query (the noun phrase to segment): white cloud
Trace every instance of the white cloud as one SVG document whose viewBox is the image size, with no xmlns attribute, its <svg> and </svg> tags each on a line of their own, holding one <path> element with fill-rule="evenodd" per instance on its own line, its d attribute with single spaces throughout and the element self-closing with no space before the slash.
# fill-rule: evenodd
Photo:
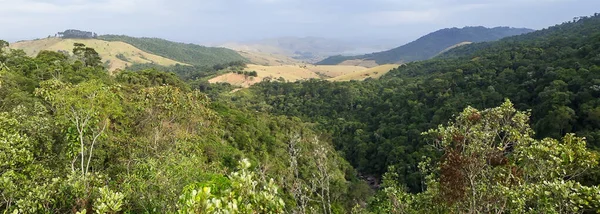
<svg viewBox="0 0 600 214">
<path fill-rule="evenodd" d="M 543 27 L 566 20 L 573 16 L 588 15 L 600 6 L 600 0 L 0 0 L 0 24 L 5 29 L 1 33 L 3 38 L 30 38 L 70 28 L 89 30 L 101 33 L 111 33 L 144 36 L 171 37 L 184 41 L 200 41 L 204 39 L 219 40 L 237 38 L 237 39 L 300 35 L 332 37 L 379 37 L 394 38 L 416 36 L 442 27 L 465 26 L 465 25 Z"/>
<path fill-rule="evenodd" d="M 152 9 L 159 9 L 163 8 L 165 1 L 161 0 L 111 0 L 89 1 L 78 0 L 56 1 L 28 0 L 0 0 L 0 13 L 10 13 L 14 14 L 27 13 L 32 13 L 37 15 L 48 14 L 80 13 L 85 12 L 98 12 L 121 13 L 132 13 Z"/>
<path fill-rule="evenodd" d="M 409 24 L 432 23 L 442 21 L 448 17 L 456 14 L 489 6 L 485 4 L 465 4 L 463 5 L 459 5 L 443 7 L 437 7 L 420 10 L 400 10 L 380 11 L 368 13 L 361 16 L 361 19 L 366 21 L 367 24 L 378 26 L 391 26 Z"/>
<path fill-rule="evenodd" d="M 424 10 L 422 11 L 384 11 L 371 13 L 365 16 L 364 16 L 369 24 L 373 25 L 384 26 L 389 26 L 405 24 L 414 24 L 421 23 L 432 22 L 436 20 L 441 16 L 440 11 L 436 10 Z"/>
</svg>

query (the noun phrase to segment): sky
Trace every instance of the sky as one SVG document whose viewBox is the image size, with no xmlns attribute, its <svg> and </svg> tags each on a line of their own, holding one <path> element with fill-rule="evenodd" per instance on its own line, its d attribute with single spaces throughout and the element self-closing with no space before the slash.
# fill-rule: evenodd
<svg viewBox="0 0 600 214">
<path fill-rule="evenodd" d="M 101 34 L 121 34 L 140 37 L 157 37 L 176 41 L 203 44 L 216 44 L 237 41 L 247 41 L 287 36 L 302 37 L 311 36 L 374 43 L 394 43 L 403 44 L 426 34 L 442 28 L 472 26 L 484 26 L 489 27 L 502 26 L 521 27 L 540 29 L 570 20 L 574 17 L 590 15 L 600 11 L 600 0 L 0 0 L 0 40 L 15 41 L 45 37 L 67 29 L 77 29 L 91 31 Z"/>
</svg>

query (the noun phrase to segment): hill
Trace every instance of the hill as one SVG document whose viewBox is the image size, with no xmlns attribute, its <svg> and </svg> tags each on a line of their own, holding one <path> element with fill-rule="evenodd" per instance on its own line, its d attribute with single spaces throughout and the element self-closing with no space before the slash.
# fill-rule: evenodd
<svg viewBox="0 0 600 214">
<path fill-rule="evenodd" d="M 209 80 L 210 83 L 218 83 L 222 82 L 231 84 L 237 86 L 244 87 L 248 87 L 254 84 L 261 82 L 264 78 L 268 78 L 275 79 L 283 78 L 287 81 L 295 81 L 299 80 L 308 79 L 319 78 L 319 76 L 315 73 L 298 65 L 267 66 L 248 64 L 244 71 L 256 71 L 257 75 L 256 77 L 244 75 L 243 74 L 231 73 L 224 74 Z"/>
<path fill-rule="evenodd" d="M 357 201 L 365 201 L 371 191 L 365 183 L 357 178 L 352 168 L 335 151 L 327 139 L 314 130 L 311 125 L 292 118 L 274 116 L 209 98 L 208 94 L 195 90 L 171 73 L 151 69 L 138 72 L 124 71 L 111 76 L 103 66 L 87 65 L 60 52 L 44 51 L 32 57 L 5 48 L 9 43 L 0 40 L 0 192 L 2 196 L 0 207 L 3 213 L 299 213 L 300 208 L 319 213 L 332 213 L 318 203 L 305 203 L 297 206 L 297 201 L 320 201 L 323 194 L 331 197 L 326 203 L 342 213 L 349 212 Z M 205 195 L 216 210 L 202 210 Z M 349 195 L 346 191 L 360 189 L 365 194 Z M 300 195 L 286 190 L 302 188 Z"/>
<path fill-rule="evenodd" d="M 262 65 L 266 66 L 285 65 L 295 65 L 302 64 L 300 61 L 284 55 L 278 54 L 266 53 L 262 52 L 246 51 L 241 50 L 236 52 L 240 53 L 239 54 L 252 64 Z"/>
<path fill-rule="evenodd" d="M 75 39 L 47 38 L 48 39 L 43 39 L 27 41 L 23 41 L 11 44 L 10 48 L 23 50 L 30 56 L 36 56 L 41 50 L 60 51 L 72 52 L 74 43 L 80 43 L 84 44 L 88 47 L 93 48 L 97 51 L 110 71 L 113 71 L 117 69 L 123 69 L 132 64 L 154 64 L 164 66 L 172 66 L 178 64 L 185 65 L 185 63 L 176 61 L 171 59 L 149 53 L 144 51 L 124 42 L 116 41 L 107 41 L 95 39 Z"/>
<path fill-rule="evenodd" d="M 521 28 L 497 27 L 493 28 L 477 27 L 466 27 L 462 28 L 448 28 L 439 30 L 431 33 L 405 45 L 386 51 L 357 56 L 333 56 L 316 63 L 320 65 L 331 65 L 340 64 L 350 60 L 373 60 L 378 64 L 401 63 L 424 60 L 432 58 L 441 52 L 451 47 L 464 42 L 479 42 L 492 41 L 511 36 L 532 32 L 534 30 Z"/>
<path fill-rule="evenodd" d="M 421 133 L 443 124 L 468 106 L 478 109 L 485 109 L 501 105 L 506 98 L 510 99 L 516 108 L 522 111 L 530 110 L 531 128 L 536 139 L 550 138 L 559 139 L 571 132 L 586 138 L 590 148 L 600 149 L 600 29 L 600 15 L 581 18 L 531 33 L 507 38 L 496 41 L 460 46 L 430 60 L 408 63 L 393 70 L 378 80 L 368 81 L 332 82 L 315 80 L 296 83 L 260 83 L 249 89 L 254 90 L 256 103 L 267 103 L 270 113 L 299 117 L 306 121 L 318 123 L 324 133 L 331 133 L 334 145 L 361 174 L 381 176 L 393 165 L 397 176 L 396 182 L 400 186 L 406 186 L 411 192 L 420 192 L 424 188 L 418 162 L 425 161 L 421 157 L 440 157 L 438 152 L 427 146 L 436 140 L 424 137 Z M 592 175 L 579 177 L 575 180 L 596 185 L 600 183 L 597 169 Z M 467 120 L 478 120 L 478 115 L 474 114 Z"/>
<path fill-rule="evenodd" d="M 300 80 L 317 79 L 325 79 L 349 74 L 366 70 L 368 68 L 357 66 L 341 66 L 343 65 L 329 66 L 303 65 L 288 65 L 266 66 L 262 65 L 248 64 L 244 71 L 250 72 L 255 71 L 258 75 L 255 77 L 233 72 L 221 75 L 213 78 L 208 81 L 211 83 L 229 83 L 229 84 L 241 87 L 248 87 L 260 82 L 265 78 L 275 80 L 283 80 L 293 82 Z"/>
<path fill-rule="evenodd" d="M 360 44 L 357 42 L 350 42 L 333 39 L 314 37 L 279 37 L 281 38 L 276 38 L 253 41 L 241 42 L 232 42 L 223 44 L 219 46 L 239 51 L 281 55 L 291 57 L 297 60 L 311 63 L 320 61 L 328 56 L 347 53 L 369 53 L 364 50 L 374 50 L 373 45 Z"/>
<path fill-rule="evenodd" d="M 390 71 L 396 68 L 401 65 L 395 64 L 384 64 L 386 65 L 382 65 L 374 67 L 364 70 L 347 74 L 328 79 L 330 81 L 345 81 L 358 80 L 360 81 L 369 78 L 377 79 L 388 73 Z"/>
<path fill-rule="evenodd" d="M 112 76 L 103 66 L 97 66 L 96 54 L 88 49 L 76 59 L 59 52 L 42 51 L 34 57 L 5 48 L 9 43 L 0 40 L 0 190 L 0 209 L 8 213 L 374 213 L 592 213 L 600 211 L 600 13 L 590 17 L 582 17 L 529 34 L 454 48 L 433 59 L 403 64 L 380 78 L 366 81 L 328 81 L 315 78 L 297 82 L 263 81 L 237 93 L 227 93 L 233 89 L 224 83 L 198 90 L 172 73 L 151 69 L 124 71 Z M 300 75 L 300 69 L 324 76 L 358 74 L 362 71 L 328 66 L 289 65 L 285 67 L 249 65 L 246 69 L 289 75 Z M 211 67 L 240 72 L 245 63 L 233 62 Z M 176 70 L 196 67 L 175 65 Z M 258 76 L 256 71 L 243 76 Z"/>
<path fill-rule="evenodd" d="M 246 61 L 246 59 L 236 52 L 232 50 L 224 48 L 210 47 L 200 46 L 202 45 L 179 43 L 157 38 L 138 38 L 120 35 L 103 35 L 98 37 L 98 39 L 109 41 L 118 41 L 130 44 L 144 51 L 167 58 L 171 59 L 192 65 L 199 66 L 212 66 L 220 64 L 224 64 L 236 61 Z"/>
</svg>

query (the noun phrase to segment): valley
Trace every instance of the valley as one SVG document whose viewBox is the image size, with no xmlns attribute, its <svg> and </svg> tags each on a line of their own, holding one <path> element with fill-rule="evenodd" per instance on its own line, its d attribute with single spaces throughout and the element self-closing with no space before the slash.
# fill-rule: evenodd
<svg viewBox="0 0 600 214">
<path fill-rule="evenodd" d="M 50 15 L 100 12 L 122 18 L 117 22 L 97 27 L 115 32 L 135 14 L 143 18 L 124 30 L 133 34 L 166 35 L 172 39 L 106 34 L 70 29 L 43 38 L 12 43 L 0 40 L 0 213 L 109 213 L 230 213 L 234 214 L 281 213 L 367 214 L 460 213 L 600 213 L 600 12 L 550 24 L 539 21 L 557 18 L 556 14 L 532 12 L 540 4 L 529 0 L 510 10 L 545 27 L 537 30 L 527 28 L 467 26 L 462 28 L 445 25 L 504 23 L 514 17 L 493 17 L 490 10 L 509 10 L 496 4 L 466 4 L 456 1 L 431 4 L 402 3 L 417 8 L 448 8 L 447 13 L 388 11 L 400 5 L 389 1 L 350 6 L 358 2 L 344 2 L 344 8 L 319 2 L 261 1 L 237 2 L 220 11 L 218 2 L 147 2 L 130 10 L 127 2 L 101 1 L 90 4 L 80 0 L 68 7 L 57 6 L 67 1 L 31 4 L 14 1 L 2 5 L 0 12 L 8 17 L 37 14 L 50 20 Z M 359 50 L 375 50 L 376 41 L 349 42 L 341 38 L 388 37 L 425 30 L 429 32 L 382 51 L 361 54 Z M 247 38 L 212 46 L 180 41 L 200 41 L 218 34 L 218 39 Z M 574 8 L 559 7 L 563 1 L 547 1 L 545 7 L 582 13 Z M 270 8 L 266 17 L 242 12 Z M 86 24 L 103 15 L 77 16 Z M 281 31 L 296 32 L 296 36 L 282 36 L 276 31 L 277 21 Z M 340 9 L 348 13 L 343 23 L 336 20 Z M 268 32 L 256 30 L 269 20 Z M 337 35 L 337 39 L 305 35 Z M 76 25 L 71 16 L 64 24 Z M 12 32 L 20 29 L 5 25 Z"/>
</svg>

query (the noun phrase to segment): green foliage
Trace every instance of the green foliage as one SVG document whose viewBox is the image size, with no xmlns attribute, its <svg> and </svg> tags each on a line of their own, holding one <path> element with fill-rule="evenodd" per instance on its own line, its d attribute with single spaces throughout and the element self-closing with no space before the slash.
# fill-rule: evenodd
<svg viewBox="0 0 600 214">
<path fill-rule="evenodd" d="M 244 108 L 235 108 L 231 103 L 210 101 L 208 95 L 193 89 L 203 87 L 218 88 L 213 91 L 213 97 L 227 96 L 232 88 L 226 85 L 203 85 L 201 78 L 206 74 L 189 66 L 175 66 L 193 87 L 172 73 L 155 70 L 123 71 L 116 76 L 110 76 L 102 66 L 86 65 L 85 58 L 95 54 L 81 45 L 74 50 L 80 55 L 74 60 L 64 53 L 42 51 L 34 58 L 28 57 L 21 51 L 9 50 L 0 54 L 5 66 L 0 71 L 0 177 L 0 210 L 21 213 L 176 213 L 179 196 L 198 184 L 210 184 L 213 195 L 219 195 L 227 187 L 245 196 L 249 196 L 248 188 L 258 193 L 237 207 L 247 212 L 256 211 L 290 212 L 298 209 L 297 201 L 310 199 L 310 203 L 301 203 L 303 209 L 314 211 L 341 212 L 355 200 L 365 201 L 365 196 L 350 196 L 346 179 L 352 179 L 354 184 L 360 184 L 353 175 L 344 173 L 352 170 L 310 126 L 296 119 L 260 114 Z M 298 173 L 288 169 L 292 155 L 288 150 L 292 130 L 302 139 L 295 143 Z M 257 167 L 235 174 L 228 173 L 236 166 L 236 161 L 247 157 Z M 299 193 L 286 183 L 291 180 L 308 188 Z M 241 69 L 244 63 L 230 61 L 224 68 Z M 247 203 L 269 205 L 248 207 Z M 261 193 L 276 195 L 276 200 Z M 220 69 L 218 65 L 208 70 Z M 245 182 L 252 177 L 252 183 Z M 217 91 L 228 92 L 221 95 Z"/>
<path fill-rule="evenodd" d="M 402 46 L 386 51 L 358 56 L 332 56 L 316 64 L 325 65 L 335 65 L 347 60 L 361 59 L 364 60 L 374 60 L 377 64 L 403 63 L 430 59 L 434 57 L 444 50 L 462 42 L 477 42 L 494 41 L 506 37 L 518 35 L 531 32 L 534 30 L 520 28 L 498 27 L 494 28 L 476 27 L 467 27 L 463 28 L 450 28 L 442 29 L 424 36 L 414 41 Z"/>
<path fill-rule="evenodd" d="M 179 43 L 156 38 L 137 38 L 125 36 L 111 35 L 103 35 L 98 38 L 100 39 L 110 41 L 121 41 L 132 45 L 144 51 L 181 62 L 196 66 L 213 66 L 219 64 L 241 61 L 247 61 L 235 51 L 223 48 L 205 47 L 200 45 Z"/>
<path fill-rule="evenodd" d="M 85 45 L 81 43 L 74 43 L 74 45 L 73 54 L 79 58 L 84 64 L 87 67 L 95 67 L 101 65 L 102 61 L 100 56 L 99 55 L 93 48 L 85 47 Z"/>
<path fill-rule="evenodd" d="M 94 65 L 93 51 L 79 46 L 77 60 L 65 54 L 45 50 L 32 59 L 22 51 L 3 49 L 0 53 L 0 181 L 0 210 L 12 213 L 163 213 L 237 210 L 244 213 L 345 213 L 349 212 L 400 213 L 558 213 L 591 212 L 598 208 L 598 154 L 586 147 L 597 148 L 600 137 L 600 69 L 597 65 L 599 17 L 595 16 L 537 32 L 483 45 L 482 49 L 458 49 L 438 59 L 404 65 L 380 79 L 361 82 L 331 82 L 312 80 L 295 83 L 267 81 L 231 94 L 229 85 L 209 85 L 203 80 L 216 72 L 242 71 L 243 63 L 231 62 L 210 67 L 175 66 L 166 72 L 156 70 L 126 71 L 111 77 L 103 67 Z M 445 126 L 436 126 L 453 117 L 457 119 Z M 372 188 L 382 188 L 371 200 Z M 235 171 L 237 160 L 247 160 Z M 502 103 L 506 97 L 514 100 L 514 106 L 509 102 Z M 369 178 L 370 187 L 358 177 Z M 497 105 L 501 107 L 477 111 Z M 383 187 L 377 182 L 383 177 Z"/>
<path fill-rule="evenodd" d="M 0 191 L 3 200 L 0 203 L 0 207 L 5 207 L 6 210 L 11 210 L 19 198 L 23 197 L 20 187 L 28 184 L 28 175 L 31 170 L 35 170 L 34 160 L 33 145 L 30 139 L 27 136 L 20 134 L 17 128 L 18 121 L 12 118 L 11 119 L 7 113 L 2 113 L 0 116 L 0 158 Z"/>
<path fill-rule="evenodd" d="M 133 71 L 123 71 L 116 75 L 116 79 L 118 82 L 147 87 L 156 86 L 163 86 L 167 85 L 176 87 L 182 90 L 189 90 L 188 85 L 174 74 L 174 73 L 159 71 L 155 69 L 147 69 L 149 70 Z"/>
<path fill-rule="evenodd" d="M 279 193 L 278 188 L 272 178 L 267 183 L 257 181 L 256 174 L 249 171 L 250 163 L 246 158 L 239 162 L 239 171 L 232 173 L 229 177 L 229 187 L 213 192 L 211 186 L 203 186 L 199 189 L 192 189 L 182 195 L 181 194 L 178 213 L 284 213 L 285 204 Z"/>
<path fill-rule="evenodd" d="M 124 195 L 118 192 L 113 192 L 107 187 L 103 187 L 98 189 L 100 196 L 95 200 L 94 205 L 94 209 L 97 213 L 102 214 L 106 214 L 104 213 L 111 214 L 118 213 L 121 211 L 124 201 Z"/>
<path fill-rule="evenodd" d="M 124 55 L 122 53 L 118 53 L 120 54 L 115 55 L 115 57 L 121 60 L 126 62 L 130 62 L 128 58 Z"/>
<path fill-rule="evenodd" d="M 425 146 L 427 142 L 420 133 L 446 121 L 468 105 L 482 109 L 499 105 L 506 97 L 513 101 L 517 109 L 524 110 L 531 109 L 531 122 L 537 138 L 551 137 L 558 139 L 571 132 L 586 138 L 589 147 L 597 149 L 600 145 L 600 124 L 596 116 L 600 94 L 599 86 L 600 70 L 597 59 L 599 43 L 600 16 L 595 16 L 528 34 L 513 37 L 497 42 L 466 46 L 447 54 L 457 54 L 457 57 L 443 57 L 427 61 L 410 63 L 393 70 L 379 80 L 336 83 L 312 80 L 298 83 L 263 82 L 250 89 L 256 97 L 242 102 L 252 102 L 256 109 L 282 115 L 296 116 L 304 120 L 318 124 L 319 129 L 331 134 L 334 145 L 355 168 L 364 175 L 374 175 L 379 178 L 391 165 L 399 176 L 398 182 L 407 186 L 410 192 L 422 192 L 424 175 L 417 170 L 423 156 L 435 158 L 440 153 Z M 476 51 L 463 52 L 471 47 L 482 47 Z M 596 179 L 585 182 L 594 184 L 600 182 Z M 582 182 L 588 178 L 580 177 Z"/>
<path fill-rule="evenodd" d="M 73 142 L 72 150 L 70 155 L 73 159 L 71 163 L 72 170 L 79 169 L 84 176 L 89 170 L 95 144 L 104 137 L 106 128 L 110 126 L 110 119 L 119 115 L 122 112 L 117 95 L 112 92 L 110 88 L 97 81 L 91 81 L 72 86 L 56 80 L 50 80 L 41 83 L 40 88 L 36 89 L 36 94 L 49 102 L 54 109 L 58 120 L 56 121 L 66 125 L 68 136 Z M 79 158 L 81 166 L 75 169 L 75 161 Z"/>
<path fill-rule="evenodd" d="M 575 213 L 589 209 L 599 209 L 600 188 L 583 186 L 573 179 L 598 164 L 598 156 L 587 150 L 583 139 L 570 134 L 564 137 L 561 142 L 550 138 L 536 140 L 532 138 L 533 133 L 528 124 L 529 114 L 516 111 L 511 102 L 507 101 L 499 107 L 480 111 L 470 107 L 466 108 L 452 123 L 423 133 L 435 140 L 433 145 L 445 153 L 436 164 L 424 164 L 422 168 L 425 172 L 432 173 L 428 176 L 427 190 L 418 194 L 407 194 L 392 182 L 380 195 L 385 199 L 372 209 L 379 213 L 540 213 Z"/>
</svg>

